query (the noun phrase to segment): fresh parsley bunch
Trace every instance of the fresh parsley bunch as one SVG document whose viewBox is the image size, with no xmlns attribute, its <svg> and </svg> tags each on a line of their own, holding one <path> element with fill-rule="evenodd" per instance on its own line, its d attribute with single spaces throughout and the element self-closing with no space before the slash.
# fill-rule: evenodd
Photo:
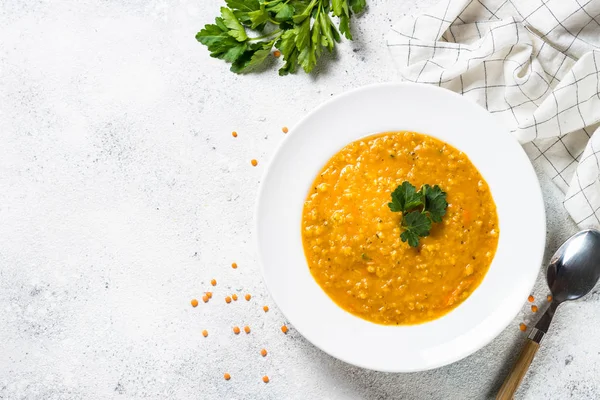
<svg viewBox="0 0 600 400">
<path fill-rule="evenodd" d="M 393 191 L 391 195 L 392 200 L 388 205 L 392 212 L 402 212 L 401 226 L 404 230 L 401 234 L 401 240 L 408 243 L 410 246 L 415 247 L 419 245 L 419 237 L 424 237 L 429 236 L 432 225 L 434 222 L 438 223 L 442 221 L 442 217 L 446 214 L 446 209 L 448 205 L 446 198 L 446 193 L 442 191 L 438 185 L 432 186 L 424 184 L 418 192 L 413 185 L 405 181 Z"/>
<path fill-rule="evenodd" d="M 285 63 L 279 71 L 279 75 L 294 73 L 299 65 L 308 73 L 312 71 L 324 48 L 331 52 L 340 40 L 340 33 L 351 40 L 350 19 L 352 14 L 361 12 L 366 7 L 366 0 L 226 0 L 227 7 L 221 7 L 221 16 L 215 19 L 215 24 L 207 24 L 196 36 L 197 40 L 208 47 L 211 56 L 232 63 L 231 70 L 236 73 L 248 72 L 263 63 L 274 46 L 280 51 L 284 58 Z M 339 18 L 339 32 L 332 20 L 330 14 Z M 257 37 L 248 36 L 249 29 L 260 33 Z"/>
</svg>

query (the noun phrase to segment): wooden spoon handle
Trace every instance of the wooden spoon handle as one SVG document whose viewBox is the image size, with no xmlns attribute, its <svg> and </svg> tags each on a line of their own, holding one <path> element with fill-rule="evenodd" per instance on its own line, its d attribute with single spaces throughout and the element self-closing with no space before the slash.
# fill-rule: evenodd
<svg viewBox="0 0 600 400">
<path fill-rule="evenodd" d="M 528 369 L 539 347 L 539 343 L 527 338 L 526 343 L 519 357 L 500 389 L 496 397 L 496 400 L 512 400 L 514 394 L 518 388 Z"/>
</svg>

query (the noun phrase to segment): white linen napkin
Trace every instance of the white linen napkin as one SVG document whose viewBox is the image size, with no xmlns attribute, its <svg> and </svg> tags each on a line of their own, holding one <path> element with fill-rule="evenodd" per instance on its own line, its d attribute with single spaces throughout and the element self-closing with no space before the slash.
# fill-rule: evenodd
<svg viewBox="0 0 600 400">
<path fill-rule="evenodd" d="M 511 132 L 522 144 L 531 159 L 539 160 L 545 171 L 565 193 L 564 205 L 579 227 L 600 226 L 600 76 L 600 0 L 444 0 L 420 15 L 405 18 L 393 27 L 387 38 L 387 44 L 404 80 L 438 85 L 462 94 L 482 105 L 509 127 Z"/>
</svg>

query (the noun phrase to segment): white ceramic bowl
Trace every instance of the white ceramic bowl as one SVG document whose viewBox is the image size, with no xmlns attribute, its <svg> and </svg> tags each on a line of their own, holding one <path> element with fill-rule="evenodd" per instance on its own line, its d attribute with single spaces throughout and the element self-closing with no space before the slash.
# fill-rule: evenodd
<svg viewBox="0 0 600 400">
<path fill-rule="evenodd" d="M 545 242 L 545 212 L 538 180 L 530 162 L 520 145 L 486 110 L 453 92 L 426 85 L 400 83 L 368 86 L 335 97 L 307 115 L 287 136 L 275 154 L 262 180 L 256 215 L 258 247 L 264 278 L 274 300 L 295 329 L 320 349 L 339 359 L 358 366 L 380 371 L 407 372 L 436 368 L 464 358 L 490 342 L 513 320 L 532 289 L 541 265 Z M 468 299 L 444 317 L 423 324 L 408 326 L 387 326 L 375 324 L 359 318 L 338 307 L 317 284 L 308 270 L 301 239 L 301 218 L 304 200 L 315 177 L 329 158 L 347 144 L 360 138 L 376 133 L 401 130 L 415 131 L 436 137 L 465 152 L 487 181 L 497 206 L 500 234 L 496 255 L 484 280 Z"/>
</svg>

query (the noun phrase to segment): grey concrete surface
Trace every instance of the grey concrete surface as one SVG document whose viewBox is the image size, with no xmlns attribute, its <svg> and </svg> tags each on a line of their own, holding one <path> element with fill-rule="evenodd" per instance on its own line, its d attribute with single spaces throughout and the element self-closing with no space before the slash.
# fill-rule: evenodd
<svg viewBox="0 0 600 400">
<path fill-rule="evenodd" d="M 291 126 L 309 110 L 337 93 L 366 84 L 397 79 L 382 38 L 394 21 L 433 2 L 369 0 L 369 9 L 354 25 L 356 41 L 343 44 L 309 76 L 278 77 L 275 71 L 245 76 L 234 75 L 195 41 L 194 34 L 217 14 L 221 0 L 90 0 L 36 1 L 0 0 L 0 399 L 477 399 L 492 398 L 524 338 L 517 325 L 532 318 L 529 305 L 497 339 L 474 355 L 452 365 L 424 373 L 390 374 L 367 371 L 342 363 L 316 349 L 292 328 L 286 336 L 278 328 L 286 322 L 270 299 L 260 277 L 252 236 L 252 215 L 259 176 L 282 138 L 281 126 Z M 561 310 L 517 397 L 521 399 L 600 399 L 600 291 L 586 298 Z M 561 206 L 562 193 L 544 178 L 542 182 L 548 215 L 548 254 L 576 229 Z M 215 294 L 211 302 L 192 309 L 188 302 L 209 289 Z M 252 293 L 252 300 L 225 304 L 223 297 L 232 293 Z M 231 335 L 231 325 L 251 325 L 252 334 Z M 542 278 L 534 290 L 537 297 L 546 296 Z M 263 346 L 270 352 L 265 359 L 258 353 Z M 260 380 L 265 373 L 272 379 L 268 385 Z M 259 159 L 258 168 L 250 167 L 251 158 Z M 260 308 L 266 304 L 272 309 L 266 315 Z M 231 373 L 231 381 L 222 379 L 223 372 Z M 208 283 L 213 277 L 219 282 L 214 288 Z"/>
</svg>

